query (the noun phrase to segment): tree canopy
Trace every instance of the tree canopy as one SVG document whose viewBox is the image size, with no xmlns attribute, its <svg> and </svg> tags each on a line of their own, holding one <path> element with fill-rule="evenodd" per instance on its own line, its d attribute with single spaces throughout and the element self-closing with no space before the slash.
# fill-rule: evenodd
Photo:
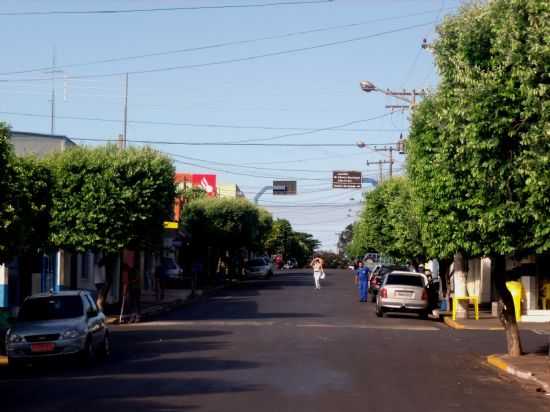
<svg viewBox="0 0 550 412">
<path fill-rule="evenodd" d="M 347 252 L 352 256 L 361 256 L 371 250 L 402 261 L 417 259 L 423 257 L 425 253 L 422 243 L 418 216 L 409 180 L 403 177 L 396 177 L 383 183 L 365 195 L 365 205 L 359 221 L 355 225 L 353 231 L 353 238 Z"/>
<path fill-rule="evenodd" d="M 58 247 L 71 248 L 78 251 L 94 250 L 109 254 L 116 253 L 123 248 L 152 248 L 161 244 L 163 229 L 163 221 L 171 219 L 173 201 L 175 196 L 174 169 L 171 160 L 150 148 L 131 148 L 121 151 L 114 146 L 95 148 L 78 147 L 51 156 L 47 160 L 55 179 L 53 194 L 52 221 L 50 235 L 51 242 Z"/>
</svg>

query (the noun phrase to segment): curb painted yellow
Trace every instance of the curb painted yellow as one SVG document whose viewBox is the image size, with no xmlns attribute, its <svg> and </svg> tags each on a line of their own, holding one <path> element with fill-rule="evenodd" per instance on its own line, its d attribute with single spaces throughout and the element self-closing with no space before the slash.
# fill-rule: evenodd
<svg viewBox="0 0 550 412">
<path fill-rule="evenodd" d="M 445 318 L 444 316 L 444 323 L 448 326 L 454 329 L 465 329 L 465 326 L 462 324 L 454 320 L 453 321 L 451 317 L 446 316 Z"/>
<path fill-rule="evenodd" d="M 497 355 L 492 354 L 494 355 L 491 355 L 487 356 L 487 362 L 491 365 L 505 372 L 509 372 L 509 365 Z"/>
</svg>

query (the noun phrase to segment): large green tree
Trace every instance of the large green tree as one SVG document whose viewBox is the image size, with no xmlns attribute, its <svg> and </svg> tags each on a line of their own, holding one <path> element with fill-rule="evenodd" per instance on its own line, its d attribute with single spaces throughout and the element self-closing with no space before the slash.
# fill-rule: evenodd
<svg viewBox="0 0 550 412">
<path fill-rule="evenodd" d="M 14 201 L 13 197 L 15 192 L 15 173 L 12 166 L 13 152 L 9 140 L 9 129 L 6 124 L 0 122 L 0 263 L 6 262 L 11 256 L 10 250 L 11 242 L 11 234 L 14 223 L 16 217 Z"/>
<path fill-rule="evenodd" d="M 521 346 L 511 297 L 506 287 L 502 261 L 505 255 L 523 256 L 533 253 L 543 253 L 550 250 L 550 90 L 550 3 L 538 0 L 496 0 L 464 7 L 457 15 L 448 18 L 438 27 L 439 38 L 433 45 L 441 82 L 435 94 L 420 104 L 413 116 L 410 138 L 408 171 L 419 200 L 426 245 L 431 253 L 440 257 L 459 256 L 456 262 L 461 266 L 462 256 L 491 256 L 496 266 L 496 284 L 503 303 L 502 320 L 507 332 L 508 352 L 512 355 L 520 355 Z"/>
<path fill-rule="evenodd" d="M 53 245 L 82 252 L 89 250 L 103 253 L 110 260 L 124 248 L 143 249 L 155 249 L 162 246 L 163 221 L 170 219 L 175 195 L 174 168 L 170 159 L 149 148 L 131 148 L 119 151 L 114 145 L 96 148 L 80 147 L 57 153 L 46 159 L 53 173 L 54 179 L 52 216 L 50 239 Z M 100 301 L 105 298 L 112 281 L 112 271 L 108 270 L 107 286 Z"/>
</svg>

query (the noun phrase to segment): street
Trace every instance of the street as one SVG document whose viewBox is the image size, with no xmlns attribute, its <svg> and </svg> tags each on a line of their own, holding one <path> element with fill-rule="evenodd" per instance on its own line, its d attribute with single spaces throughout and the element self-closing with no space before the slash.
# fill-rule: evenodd
<svg viewBox="0 0 550 412">
<path fill-rule="evenodd" d="M 457 411 L 548 411 L 548 397 L 503 376 L 483 363 L 484 355 L 506 351 L 503 331 L 455 331 L 434 320 L 422 320 L 413 315 L 390 315 L 380 319 L 375 316 L 373 303 L 359 303 L 351 271 L 329 270 L 321 291 L 314 290 L 310 271 L 296 270 L 278 274 L 270 280 L 245 282 L 224 290 L 148 323 L 112 327 L 114 352 L 108 361 L 85 368 L 73 365 L 39 366 L 21 371 L 17 376 L 10 376 L 7 368 L 0 369 L 0 391 L 3 399 L 2 411 L 241 411 Z M 545 340 L 530 332 L 523 332 L 525 351 L 535 351 Z"/>
</svg>

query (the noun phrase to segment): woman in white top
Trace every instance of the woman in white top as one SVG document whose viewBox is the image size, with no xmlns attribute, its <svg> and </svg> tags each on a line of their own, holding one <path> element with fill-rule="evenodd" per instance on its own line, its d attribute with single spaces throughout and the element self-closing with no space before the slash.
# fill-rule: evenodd
<svg viewBox="0 0 550 412">
<path fill-rule="evenodd" d="M 320 289 L 320 280 L 323 276 L 324 274 L 323 265 L 323 260 L 317 257 L 312 260 L 311 265 L 313 269 L 313 274 L 315 283 L 315 287 L 316 289 Z"/>
</svg>

